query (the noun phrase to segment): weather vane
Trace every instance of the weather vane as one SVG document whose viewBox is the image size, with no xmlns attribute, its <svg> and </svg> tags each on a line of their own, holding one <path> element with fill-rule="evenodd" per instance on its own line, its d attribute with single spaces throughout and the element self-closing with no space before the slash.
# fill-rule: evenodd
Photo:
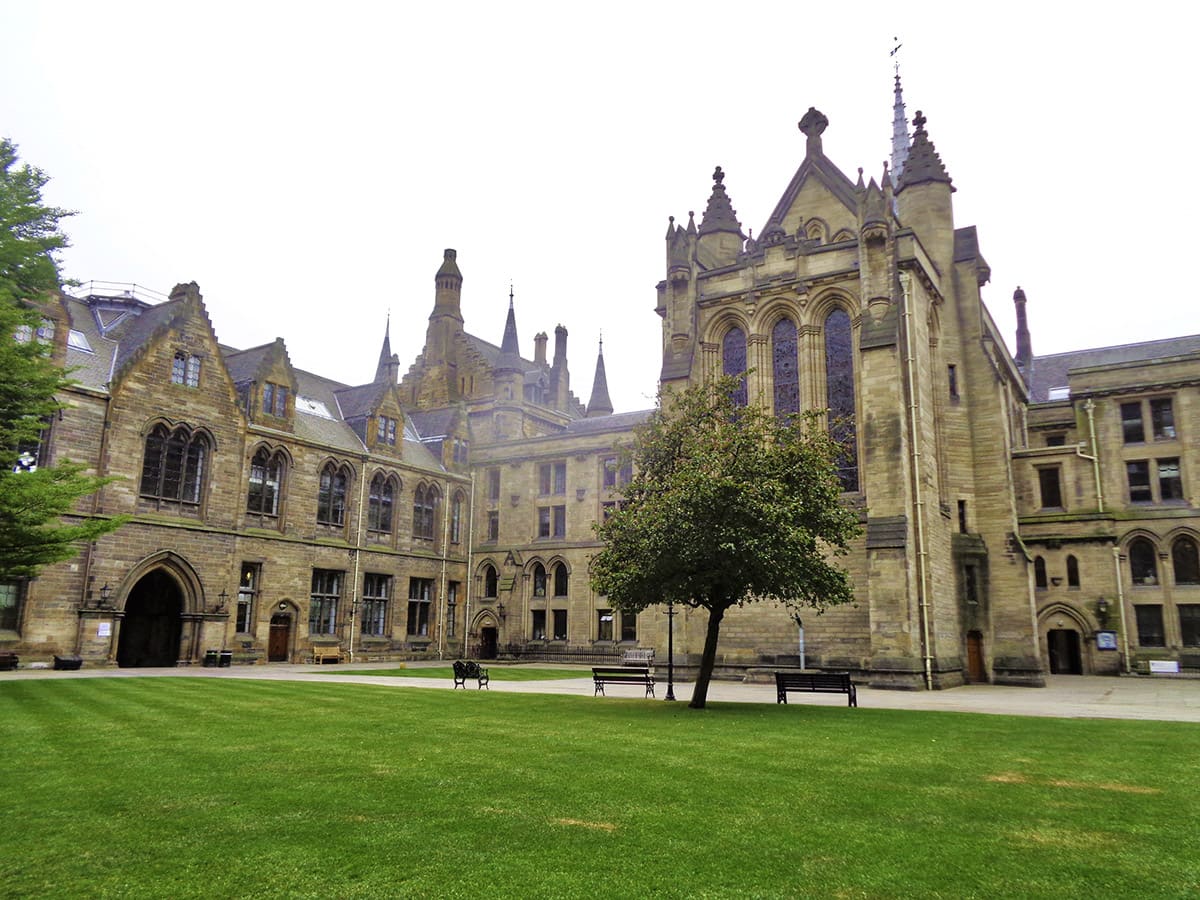
<svg viewBox="0 0 1200 900">
<path fill-rule="evenodd" d="M 902 46 L 898 37 L 894 36 L 892 41 L 896 42 L 894 48 L 889 52 L 889 56 L 895 58 L 894 65 L 897 76 L 898 74 L 899 66 L 898 53 Z"/>
</svg>

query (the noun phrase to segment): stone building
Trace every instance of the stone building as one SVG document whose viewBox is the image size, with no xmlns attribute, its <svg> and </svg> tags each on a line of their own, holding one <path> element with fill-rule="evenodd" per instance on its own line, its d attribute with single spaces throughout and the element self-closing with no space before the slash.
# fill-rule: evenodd
<svg viewBox="0 0 1200 900">
<path fill-rule="evenodd" d="M 704 213 L 668 227 L 656 305 L 663 327 L 662 385 L 672 387 L 745 371 L 744 399 L 782 414 L 824 408 L 846 451 L 839 465 L 845 501 L 859 510 L 865 533 L 845 561 L 855 584 L 855 604 L 803 616 L 765 602 L 730 611 L 723 623 L 718 672 L 784 664 L 849 670 L 875 686 L 939 688 L 969 681 L 1039 685 L 1047 674 L 1200 665 L 1200 531 L 1196 487 L 1200 474 L 1200 336 L 1041 357 L 1033 356 L 1024 292 L 1017 290 L 1017 353 L 1010 354 L 981 297 L 990 273 L 974 227 L 955 223 L 952 181 L 920 112 L 909 136 L 897 79 L 892 161 L 875 177 L 848 178 L 822 151 L 827 118 L 813 108 L 799 122 L 806 144 L 796 172 L 756 238 L 744 233 L 730 197 L 737 175 L 716 168 Z M 532 358 L 521 355 L 514 296 L 498 343 L 467 332 L 461 310 L 463 274 L 449 249 L 437 271 L 424 349 L 402 377 L 385 332 L 374 379 L 350 387 L 292 367 L 283 340 L 246 351 L 219 345 L 194 283 L 160 299 L 95 289 L 47 306 L 46 339 L 79 380 L 42 444 L 45 457 L 80 459 L 102 474 L 120 475 L 79 513 L 130 516 L 130 523 L 27 584 L 0 586 L 0 645 L 33 660 L 70 652 L 98 665 L 196 663 L 214 649 L 244 663 L 340 656 L 357 659 L 516 655 L 561 658 L 614 655 L 627 646 L 651 647 L 665 660 L 668 619 L 657 606 L 635 616 L 614 611 L 587 582 L 596 522 L 618 503 L 630 473 L 621 453 L 649 412 L 613 412 L 601 349 L 585 405 L 571 390 L 565 326 L 534 335 Z M 704 640 L 704 614 L 684 609 L 672 625 L 678 664 L 694 665 Z"/>
</svg>

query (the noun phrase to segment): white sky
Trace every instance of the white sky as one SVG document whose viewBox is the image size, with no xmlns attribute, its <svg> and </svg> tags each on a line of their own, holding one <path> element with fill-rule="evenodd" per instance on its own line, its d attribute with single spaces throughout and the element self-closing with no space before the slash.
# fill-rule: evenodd
<svg viewBox="0 0 1200 900">
<path fill-rule="evenodd" d="M 371 379 L 389 309 L 392 344 L 405 371 L 421 349 L 443 247 L 455 247 L 464 276 L 463 309 L 468 331 L 499 343 L 512 282 L 522 354 L 532 358 L 534 333 L 567 326 L 574 393 L 587 402 L 601 329 L 611 396 L 618 411 L 651 407 L 662 353 L 654 286 L 663 276 L 667 217 L 703 211 L 718 163 L 743 228 L 759 232 L 805 153 L 796 123 L 810 105 L 829 116 L 824 152 L 853 180 L 860 165 L 877 179 L 891 148 L 893 34 L 902 40 L 901 70 L 910 120 L 918 108 L 956 186 L 956 226 L 976 225 L 993 276 L 984 298 L 1012 347 L 1015 286 L 1026 289 L 1035 354 L 1200 332 L 1200 317 L 1186 262 L 1195 256 L 1194 218 L 1200 196 L 1193 161 L 1196 8 L 1186 4 L 681 3 L 296 3 L 201 4 L 0 0 L 0 133 L 18 142 L 22 158 L 51 175 L 46 200 L 73 209 L 65 276 L 138 283 L 165 293 L 177 282 L 198 281 L 220 340 L 242 348 L 284 337 L 294 365 L 354 385 Z"/>
</svg>

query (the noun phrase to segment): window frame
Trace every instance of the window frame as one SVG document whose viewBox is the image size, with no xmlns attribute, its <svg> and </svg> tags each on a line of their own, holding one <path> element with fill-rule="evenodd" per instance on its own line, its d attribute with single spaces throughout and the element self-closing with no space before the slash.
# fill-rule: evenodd
<svg viewBox="0 0 1200 900">
<path fill-rule="evenodd" d="M 309 635 L 330 636 L 338 634 L 338 615 L 345 572 L 339 570 L 313 568 L 309 600 Z"/>
<path fill-rule="evenodd" d="M 367 572 L 363 577 L 362 600 L 362 613 L 360 619 L 360 634 L 364 637 L 386 637 L 388 633 L 388 608 L 392 592 L 392 576 L 388 574 Z"/>
<path fill-rule="evenodd" d="M 262 563 L 244 560 L 241 566 L 235 614 L 235 634 L 254 634 L 255 616 L 260 591 Z"/>
</svg>

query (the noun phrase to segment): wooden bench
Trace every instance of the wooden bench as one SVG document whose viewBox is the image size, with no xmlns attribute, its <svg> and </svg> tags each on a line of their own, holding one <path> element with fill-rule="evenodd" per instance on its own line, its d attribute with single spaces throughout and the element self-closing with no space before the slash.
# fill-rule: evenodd
<svg viewBox="0 0 1200 900">
<path fill-rule="evenodd" d="M 857 707 L 856 689 L 848 672 L 775 672 L 777 691 L 777 703 L 787 704 L 786 696 L 788 691 L 807 692 L 840 693 L 848 695 L 848 707 Z"/>
<path fill-rule="evenodd" d="M 477 662 L 457 660 L 453 663 L 454 677 L 454 688 L 463 687 L 465 690 L 465 682 L 468 678 L 477 680 L 477 689 L 488 687 L 490 678 L 487 669 L 480 666 Z"/>
<path fill-rule="evenodd" d="M 646 649 L 636 648 L 625 650 L 621 662 L 621 666 L 631 666 L 648 667 L 653 664 L 654 653 L 654 649 Z"/>
<path fill-rule="evenodd" d="M 619 667 L 593 667 L 594 696 L 605 695 L 604 689 L 606 684 L 636 684 L 645 688 L 645 696 L 654 697 L 654 681 L 651 669 L 647 666 L 639 667 L 621 666 Z"/>
<path fill-rule="evenodd" d="M 340 647 L 326 645 L 312 647 L 312 659 L 314 664 L 323 665 L 327 662 L 339 663 L 342 661 L 343 655 Z"/>
</svg>

